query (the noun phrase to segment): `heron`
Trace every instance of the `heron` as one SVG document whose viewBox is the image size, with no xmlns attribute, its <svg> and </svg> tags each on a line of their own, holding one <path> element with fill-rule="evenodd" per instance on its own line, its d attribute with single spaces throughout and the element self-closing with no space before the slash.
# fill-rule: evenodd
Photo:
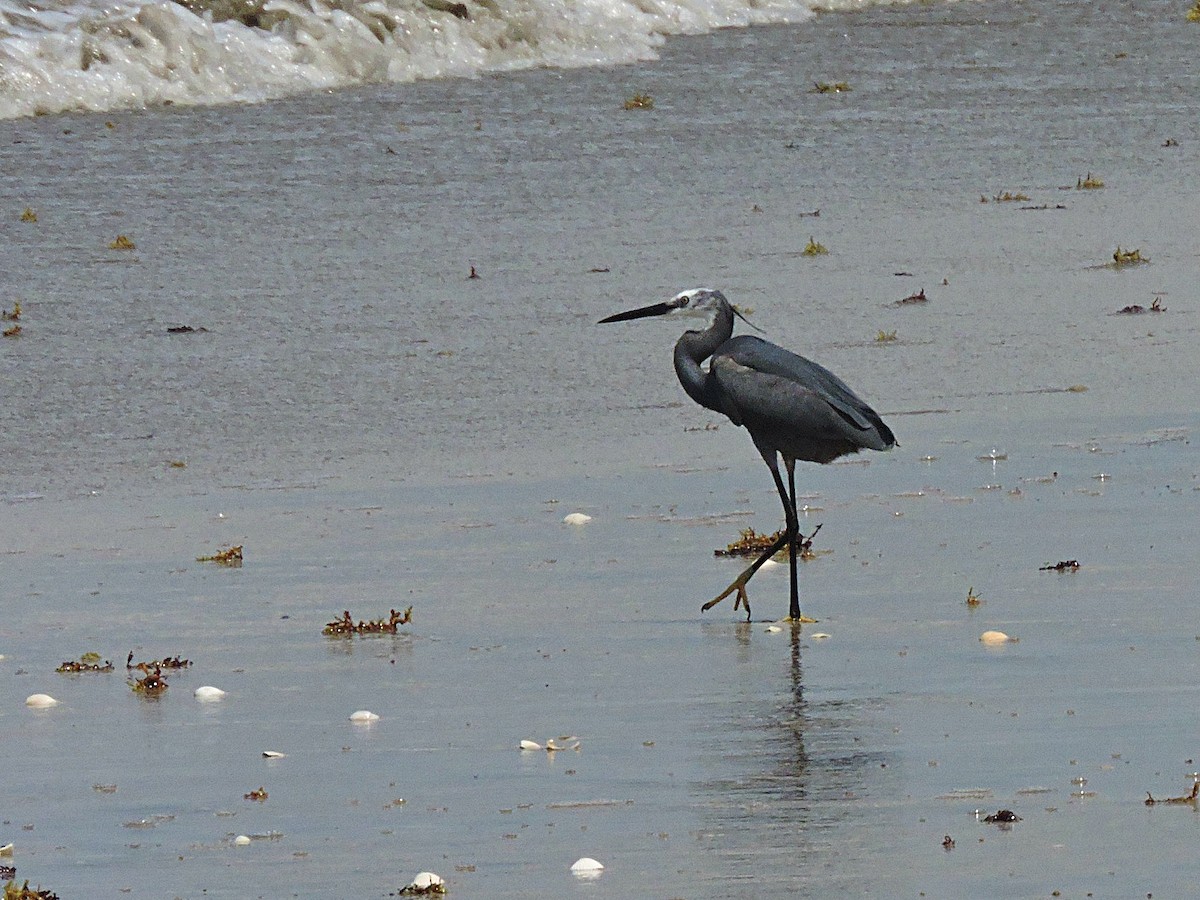
<svg viewBox="0 0 1200 900">
<path fill-rule="evenodd" d="M 674 366 L 681 385 L 692 400 L 746 429 L 771 473 L 785 512 L 785 529 L 778 538 L 718 596 L 701 607 L 705 612 L 736 591 L 735 610 L 744 603 L 748 621 L 750 609 L 746 586 L 755 573 L 786 545 L 790 569 L 789 620 L 801 622 L 796 564 L 799 530 L 794 471 L 797 460 L 824 464 L 865 449 L 885 451 L 896 446 L 895 436 L 883 419 L 842 380 L 821 365 L 753 335 L 732 336 L 736 316 L 755 328 L 718 289 L 697 288 L 680 292 L 669 300 L 602 318 L 600 324 L 673 314 L 707 318 L 707 328 L 685 331 L 674 346 Z M 787 475 L 786 486 L 780 471 L 781 458 Z"/>
</svg>

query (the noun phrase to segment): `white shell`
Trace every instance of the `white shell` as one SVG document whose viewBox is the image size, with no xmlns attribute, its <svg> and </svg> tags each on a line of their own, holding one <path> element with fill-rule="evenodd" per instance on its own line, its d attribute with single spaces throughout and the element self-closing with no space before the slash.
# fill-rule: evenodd
<svg viewBox="0 0 1200 900">
<path fill-rule="evenodd" d="M 524 751 L 540 750 L 544 749 L 541 745 L 536 742 L 530 740 L 522 739 L 519 744 L 519 748 Z"/>
<path fill-rule="evenodd" d="M 577 873 L 595 873 L 604 869 L 603 864 L 593 858 L 583 857 L 578 860 L 570 866 L 570 871 Z"/>
<path fill-rule="evenodd" d="M 1017 641 L 1002 631 L 990 630 L 985 632 L 980 636 L 979 640 L 987 645 L 997 645 Z"/>
<path fill-rule="evenodd" d="M 822 632 L 816 632 L 809 636 L 815 640 L 822 640 L 830 638 L 830 634 Z"/>
<path fill-rule="evenodd" d="M 783 628 L 781 626 L 772 624 L 767 626 L 765 630 L 768 633 L 778 633 L 783 631 Z"/>
<path fill-rule="evenodd" d="M 245 846 L 251 844 L 251 838 L 248 836 L 243 834 L 235 837 L 233 841 L 234 845 L 239 846 Z"/>
<path fill-rule="evenodd" d="M 47 694 L 41 693 L 35 693 L 26 698 L 25 703 L 28 707 L 40 709 L 52 707 L 58 705 L 59 701 Z"/>
<path fill-rule="evenodd" d="M 435 873 L 427 871 L 422 871 L 416 875 L 412 882 L 406 888 L 412 892 L 431 892 L 434 888 L 445 885 L 444 879 Z"/>
<path fill-rule="evenodd" d="M 575 512 L 564 517 L 563 522 L 569 525 L 583 525 L 593 520 L 592 517 L 583 513 Z"/>
<path fill-rule="evenodd" d="M 222 699 L 227 695 L 225 691 L 215 687 L 206 685 L 197 688 L 194 692 L 195 699 L 202 702 L 209 702 L 218 701 Z"/>
<path fill-rule="evenodd" d="M 287 754 L 277 751 L 267 750 L 262 752 L 262 757 L 269 759 L 279 759 L 284 758 Z"/>
<path fill-rule="evenodd" d="M 349 720 L 353 722 L 364 723 L 374 722 L 380 719 L 379 715 L 367 710 L 358 710 L 351 714 Z"/>
</svg>

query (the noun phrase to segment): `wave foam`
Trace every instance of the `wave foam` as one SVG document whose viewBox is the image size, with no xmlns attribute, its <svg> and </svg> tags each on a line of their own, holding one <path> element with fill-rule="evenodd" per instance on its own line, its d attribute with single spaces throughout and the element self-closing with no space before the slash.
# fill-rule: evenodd
<svg viewBox="0 0 1200 900">
<path fill-rule="evenodd" d="M 724 27 L 801 21 L 813 15 L 808 3 L 797 0 L 381 0 L 186 0 L 103 6 L 103 0 L 22 3 L 0 0 L 0 118 L 78 110 L 96 111 L 170 103 L 193 104 L 252 102 L 311 91 L 374 83 L 398 82 L 545 66 L 570 67 L 623 63 L 652 58 L 666 35 L 703 32 Z"/>
</svg>

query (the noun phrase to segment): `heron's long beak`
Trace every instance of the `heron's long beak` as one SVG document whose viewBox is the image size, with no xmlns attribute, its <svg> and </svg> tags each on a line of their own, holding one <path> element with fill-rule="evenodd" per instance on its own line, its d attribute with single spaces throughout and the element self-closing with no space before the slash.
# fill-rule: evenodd
<svg viewBox="0 0 1200 900">
<path fill-rule="evenodd" d="M 661 302 L 652 305 L 615 314 L 599 320 L 598 324 L 601 324 L 624 321 L 646 317 L 662 315 L 672 312 L 676 307 L 670 303 Z"/>
</svg>

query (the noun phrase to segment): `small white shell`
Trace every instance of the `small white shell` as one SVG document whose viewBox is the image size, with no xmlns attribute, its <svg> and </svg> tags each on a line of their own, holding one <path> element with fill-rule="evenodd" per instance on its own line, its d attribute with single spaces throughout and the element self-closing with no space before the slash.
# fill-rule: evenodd
<svg viewBox="0 0 1200 900">
<path fill-rule="evenodd" d="M 822 632 L 816 632 L 809 636 L 815 640 L 822 640 L 830 638 L 831 636 L 830 634 Z"/>
<path fill-rule="evenodd" d="M 984 631 L 978 640 L 987 645 L 997 645 L 1010 642 L 1014 642 L 1018 639 L 1011 637 L 1007 634 L 1001 631 L 994 630 Z"/>
<path fill-rule="evenodd" d="M 202 702 L 211 702 L 218 701 L 227 696 L 226 692 L 213 686 L 206 686 L 197 687 L 194 693 L 195 699 Z"/>
<path fill-rule="evenodd" d="M 783 631 L 783 628 L 781 626 L 772 624 L 767 626 L 765 630 L 768 633 L 778 633 Z"/>
<path fill-rule="evenodd" d="M 593 858 L 587 857 L 582 857 L 570 866 L 570 871 L 577 874 L 592 875 L 598 873 L 605 868 L 601 863 Z"/>
<path fill-rule="evenodd" d="M 287 754 L 277 751 L 267 750 L 262 752 L 262 757 L 269 759 L 279 759 L 284 758 Z"/>
<path fill-rule="evenodd" d="M 438 888 L 444 887 L 445 882 L 440 876 L 435 873 L 427 871 L 423 871 L 418 873 L 405 889 L 403 892 L 412 893 L 443 893 Z"/>
<path fill-rule="evenodd" d="M 48 694 L 42 693 L 35 693 L 26 698 L 25 703 L 28 707 L 39 709 L 54 707 L 60 702 Z"/>
<path fill-rule="evenodd" d="M 583 513 L 575 512 L 564 517 L 563 522 L 569 525 L 583 525 L 593 520 L 592 517 Z"/>
<path fill-rule="evenodd" d="M 377 721 L 381 718 L 379 715 L 367 710 L 358 710 L 351 714 L 348 720 L 358 723 L 369 723 Z"/>
<path fill-rule="evenodd" d="M 522 739 L 519 744 L 519 748 L 524 751 L 540 750 L 545 749 L 542 745 L 530 740 Z"/>
<path fill-rule="evenodd" d="M 239 846 L 245 846 L 251 844 L 251 838 L 248 836 L 243 834 L 235 837 L 233 841 L 234 845 Z"/>
</svg>

